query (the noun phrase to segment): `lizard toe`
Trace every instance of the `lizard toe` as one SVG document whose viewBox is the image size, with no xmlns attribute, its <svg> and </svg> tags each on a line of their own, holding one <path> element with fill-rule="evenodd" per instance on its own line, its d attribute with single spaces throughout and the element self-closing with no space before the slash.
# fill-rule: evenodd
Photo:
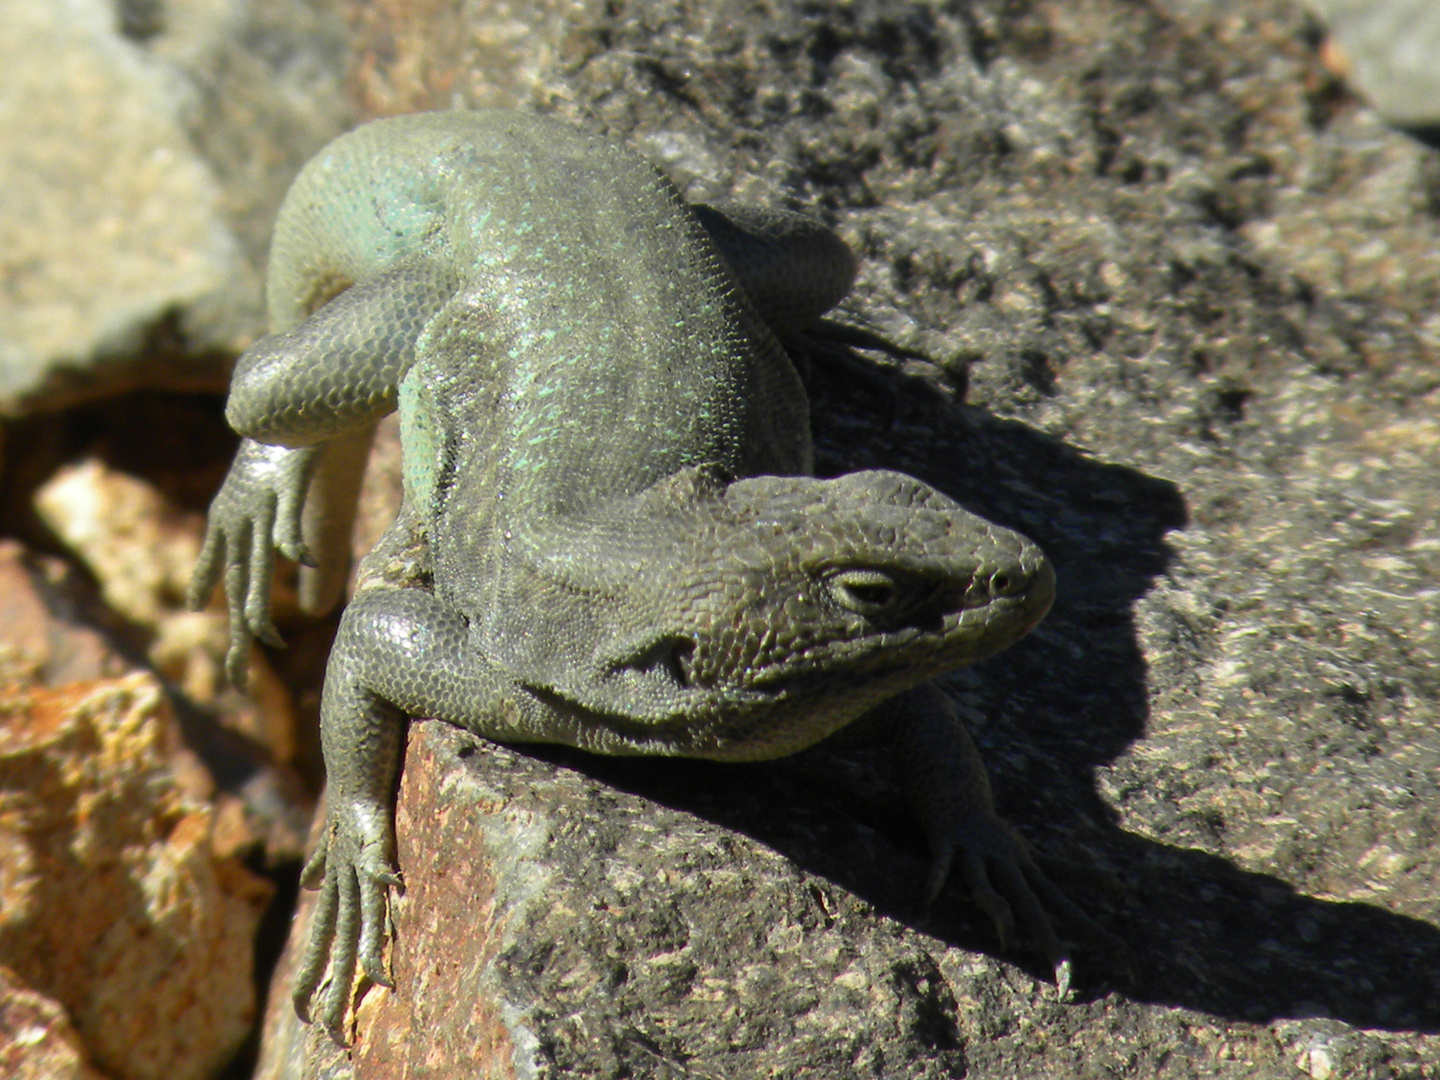
<svg viewBox="0 0 1440 1080">
<path fill-rule="evenodd" d="M 1083 862 L 1053 857 L 1032 851 L 1032 857 L 1036 865 L 1042 869 L 1046 877 L 1056 882 L 1061 882 L 1102 889 L 1113 895 L 1122 895 L 1125 890 L 1124 884 L 1112 870 L 1088 861 Z"/>
<path fill-rule="evenodd" d="M 1129 979 L 1134 980 L 1134 965 L 1128 946 L 1118 937 L 1094 920 L 1086 911 L 1059 888 L 1041 866 L 1033 864 L 1027 868 L 1027 876 L 1033 889 L 1039 896 L 1046 910 L 1052 913 L 1081 940 L 1095 948 L 1105 957 L 1121 966 Z M 1111 882 L 1115 879 L 1106 872 L 1106 876 Z"/>
<path fill-rule="evenodd" d="M 315 849 L 302 871 L 300 877 L 300 883 L 305 889 L 312 890 L 320 888 L 326 879 L 326 869 L 328 858 L 329 837 L 327 832 L 322 832 L 316 844 Z"/>
<path fill-rule="evenodd" d="M 995 870 L 1000 888 L 1012 904 L 1018 909 L 1020 923 L 1050 967 L 1056 968 L 1069 960 L 1069 953 L 1055 932 L 1050 912 L 1042 901 L 1034 883 L 1037 877 L 1043 884 L 1041 891 L 1059 893 L 1049 883 L 1031 861 L 1027 849 L 1019 847 L 1013 853 L 996 861 Z"/>
<path fill-rule="evenodd" d="M 967 851 L 960 863 L 961 873 L 972 900 L 990 919 L 996 930 L 1002 949 L 1007 949 L 1015 927 L 1015 917 L 1010 904 L 1002 894 L 993 887 L 984 857 L 977 852 Z"/>
<path fill-rule="evenodd" d="M 391 883 L 398 884 L 398 875 L 387 873 L 376 877 L 364 876 L 359 883 L 360 903 L 360 935 L 358 951 L 360 965 L 366 976 L 373 983 L 393 990 L 394 985 L 388 973 L 383 954 L 388 935 L 388 889 Z"/>
<path fill-rule="evenodd" d="M 340 1046 L 349 1045 L 343 1023 L 351 1000 L 361 929 L 361 911 L 358 880 L 353 869 L 346 868 L 338 876 L 335 929 L 330 948 L 330 982 L 325 994 L 320 1020 L 332 1039 Z"/>
<path fill-rule="evenodd" d="M 227 679 L 236 690 L 244 691 L 248 684 L 248 674 L 250 639 L 244 628 L 232 629 L 238 625 L 233 622 L 224 664 Z"/>
<path fill-rule="evenodd" d="M 206 606 L 219 580 L 225 543 L 224 530 L 217 524 L 209 524 L 186 591 L 186 605 L 190 610 L 199 611 Z"/>
<path fill-rule="evenodd" d="M 293 978 L 292 1001 L 298 1017 L 307 1022 L 311 1021 L 311 1002 L 322 981 L 330 954 L 330 944 L 334 936 L 338 906 L 338 885 L 333 877 L 325 876 L 319 884 L 319 893 L 313 911 L 309 939 L 299 967 Z M 307 874 L 324 855 L 323 843 L 305 870 Z M 322 861 L 320 867 L 323 874 L 324 865 Z"/>
</svg>

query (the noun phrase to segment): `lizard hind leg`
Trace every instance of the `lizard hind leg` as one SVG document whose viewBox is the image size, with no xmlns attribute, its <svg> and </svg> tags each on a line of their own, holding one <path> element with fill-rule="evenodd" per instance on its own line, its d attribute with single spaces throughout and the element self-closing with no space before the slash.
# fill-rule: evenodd
<svg viewBox="0 0 1440 1080">
<path fill-rule="evenodd" d="M 823 225 L 801 215 L 773 208 L 748 206 L 727 201 L 717 205 L 696 204 L 690 209 L 708 234 L 761 318 L 779 336 L 811 325 L 849 293 L 859 266 L 853 253 L 840 237 Z"/>
<path fill-rule="evenodd" d="M 348 610 L 327 672 L 322 703 L 322 733 L 328 776 L 325 825 L 315 853 L 301 877 L 306 888 L 319 888 L 307 947 L 294 979 L 293 996 L 297 1014 L 308 1021 L 319 995 L 318 1019 L 337 1043 L 345 1044 L 344 1024 L 358 967 L 372 983 L 390 986 L 383 953 L 389 940 L 389 895 L 403 884 L 396 865 L 392 807 L 404 728 L 404 713 L 368 688 L 366 658 L 346 648 L 345 625 L 353 621 Z M 328 965 L 329 985 L 321 989 Z"/>
</svg>

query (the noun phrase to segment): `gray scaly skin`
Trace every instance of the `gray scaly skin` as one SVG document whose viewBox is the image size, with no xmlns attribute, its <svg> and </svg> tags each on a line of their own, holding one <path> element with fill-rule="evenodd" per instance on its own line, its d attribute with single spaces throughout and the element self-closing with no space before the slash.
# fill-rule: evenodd
<svg viewBox="0 0 1440 1080">
<path fill-rule="evenodd" d="M 376 419 L 400 409 L 405 489 L 398 519 L 361 566 L 361 586 L 345 613 L 327 670 L 321 716 L 329 818 L 304 878 L 322 891 L 293 997 L 304 1018 L 329 966 L 318 1015 L 340 1041 L 356 966 L 384 985 L 389 890 L 398 885 L 391 807 L 405 715 L 438 717 L 500 742 L 561 742 L 599 753 L 673 755 L 741 762 L 792 754 L 864 716 L 894 747 L 934 855 L 928 893 L 937 894 L 954 866 L 1005 938 L 1018 920 L 1066 980 L 1069 965 L 1048 913 L 1092 927 L 1034 863 L 1023 841 L 994 814 L 983 765 L 944 696 L 926 680 L 1004 649 L 1042 619 L 1053 598 L 1054 573 L 1034 543 L 973 515 L 915 478 L 882 470 L 813 479 L 806 392 L 777 338 L 810 325 L 849 290 L 856 264 L 842 241 L 820 226 L 782 212 L 685 206 L 669 183 L 632 151 L 553 120 L 504 112 L 445 112 L 375 122 L 336 140 L 303 169 L 280 210 L 271 253 L 268 303 L 275 331 L 241 356 L 226 415 L 246 440 L 215 503 L 191 598 L 203 602 L 223 573 L 233 623 L 229 670 L 242 677 L 251 636 L 276 640 L 268 609 L 275 550 L 315 565 L 304 598 L 316 610 L 334 598 L 359 470 Z"/>
</svg>

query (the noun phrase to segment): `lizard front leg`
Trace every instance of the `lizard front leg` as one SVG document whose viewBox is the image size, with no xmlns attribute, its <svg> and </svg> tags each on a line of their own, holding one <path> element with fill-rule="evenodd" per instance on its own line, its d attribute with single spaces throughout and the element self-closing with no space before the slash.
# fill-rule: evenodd
<svg viewBox="0 0 1440 1080">
<path fill-rule="evenodd" d="M 424 589 L 379 587 L 360 591 L 345 610 L 326 672 L 321 710 L 322 742 L 327 773 L 327 818 L 317 849 L 301 878 L 308 888 L 320 888 L 308 943 L 292 990 L 296 1011 L 307 1021 L 328 965 L 330 982 L 317 1016 L 338 1043 L 346 1042 L 343 1027 L 357 964 L 373 982 L 389 986 L 384 960 L 390 890 L 402 884 L 395 858 L 393 802 L 405 715 L 428 716 L 500 734 L 505 721 L 506 679 L 470 646 L 469 626 L 460 614 Z"/>
<path fill-rule="evenodd" d="M 932 858 L 925 891 L 927 906 L 937 898 L 953 871 L 959 873 L 973 900 L 995 925 L 1003 949 L 1018 928 L 1030 937 L 1053 970 L 1061 998 L 1068 993 L 1071 956 L 1053 927 L 1055 918 L 1113 956 L 1124 957 L 1125 945 L 1094 921 L 1054 883 L 1019 833 L 996 813 L 986 771 L 973 742 L 943 691 L 928 682 L 889 701 L 860 722 L 887 740 L 902 773 L 907 800 L 925 830 Z"/>
<path fill-rule="evenodd" d="M 227 405 L 227 420 L 245 439 L 209 513 L 205 542 L 187 596 L 192 607 L 199 608 L 223 577 L 230 615 L 230 641 L 225 665 L 232 682 L 242 686 L 251 636 L 279 645 L 269 610 L 276 551 L 306 565 L 301 574 L 301 606 L 308 614 L 322 614 L 338 600 L 348 563 L 348 547 L 357 494 L 376 420 L 394 408 L 398 384 L 413 361 L 416 338 L 454 290 L 449 274 L 418 255 L 346 290 L 294 327 L 262 338 L 238 360 Z"/>
</svg>

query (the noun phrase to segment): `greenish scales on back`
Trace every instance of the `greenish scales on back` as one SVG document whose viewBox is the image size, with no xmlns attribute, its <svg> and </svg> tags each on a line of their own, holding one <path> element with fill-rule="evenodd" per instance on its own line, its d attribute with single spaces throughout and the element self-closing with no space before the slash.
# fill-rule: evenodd
<svg viewBox="0 0 1440 1080">
<path fill-rule="evenodd" d="M 397 886 L 392 805 L 405 716 L 435 716 L 497 741 L 564 743 L 600 753 L 754 760 L 795 753 L 859 719 L 895 752 L 932 850 L 931 897 L 955 868 L 1005 938 L 1019 922 L 1066 982 L 1070 963 L 1047 911 L 1090 936 L 1107 938 L 1045 877 L 1018 836 L 994 814 L 983 765 L 934 677 L 1008 647 L 1045 616 L 1055 576 L 1039 548 L 908 475 L 878 470 L 813 479 L 806 392 L 777 337 L 809 327 L 849 291 L 855 259 L 834 233 L 792 213 L 686 205 L 666 179 L 629 149 L 555 120 L 509 112 L 447 112 L 376 121 L 334 141 L 304 168 L 283 203 L 272 243 L 267 300 L 273 329 L 238 360 L 226 416 L 245 441 L 213 505 L 191 596 L 200 605 L 223 575 L 231 619 L 230 676 L 243 679 L 251 636 L 278 643 L 268 607 L 276 551 L 302 562 L 302 605 L 318 613 L 339 600 L 361 468 L 378 418 L 399 407 L 405 495 L 395 522 L 364 561 L 327 667 L 320 722 L 329 786 L 327 820 L 304 880 L 322 891 L 293 997 L 307 1019 L 319 990 L 319 1019 L 342 1042 L 357 962 L 373 982 L 389 985 L 383 958 L 390 888 Z"/>
</svg>

